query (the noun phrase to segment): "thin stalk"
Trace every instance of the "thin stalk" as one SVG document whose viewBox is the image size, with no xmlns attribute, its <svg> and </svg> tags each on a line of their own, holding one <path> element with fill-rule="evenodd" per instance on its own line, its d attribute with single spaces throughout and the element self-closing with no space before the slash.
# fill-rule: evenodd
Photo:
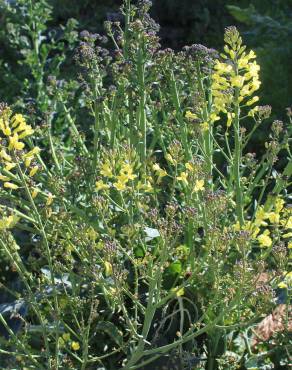
<svg viewBox="0 0 292 370">
<path fill-rule="evenodd" d="M 146 103 L 145 80 L 145 73 L 144 46 L 144 42 L 141 35 L 139 35 L 139 46 L 137 58 L 137 73 L 139 88 L 140 101 L 139 104 L 139 118 L 140 136 L 141 134 L 140 141 L 140 148 L 139 152 L 140 152 L 141 161 L 144 167 L 144 170 L 146 170 L 147 145 L 147 139 L 146 134 L 147 136 L 146 112 Z"/>
<path fill-rule="evenodd" d="M 204 150 L 208 159 L 207 164 L 208 162 L 208 173 L 211 179 L 212 178 L 213 158 L 213 153 L 212 132 L 212 128 L 210 124 L 209 130 L 204 131 L 203 134 L 203 142 Z M 200 65 L 198 61 L 196 64 L 197 79 L 198 83 L 198 88 L 199 92 L 203 98 L 204 103 L 203 104 L 203 119 L 206 123 L 208 120 L 208 115 L 209 117 L 208 108 L 208 104 L 206 101 L 206 96 L 204 87 L 203 82 Z"/>
<path fill-rule="evenodd" d="M 287 179 L 291 178 L 292 174 L 292 161 L 290 160 L 284 169 L 282 176 L 277 182 L 273 189 L 273 193 L 278 194 L 285 188 L 286 183 Z"/>
<path fill-rule="evenodd" d="M 131 19 L 131 0 L 126 0 L 125 20 L 124 38 L 123 53 L 126 60 L 127 60 L 128 56 L 129 44 L 129 27 Z"/>
<path fill-rule="evenodd" d="M 0 312 L 0 320 L 5 328 L 9 334 L 9 335 L 13 337 L 15 341 L 22 349 L 26 354 L 33 364 L 37 366 L 37 369 L 41 369 L 45 370 L 45 369 L 34 357 L 31 353 L 22 342 L 22 341 L 18 339 L 7 323 L 2 314 Z"/>
<path fill-rule="evenodd" d="M 173 71 L 171 69 L 170 76 L 171 94 L 173 102 L 175 107 L 176 113 L 176 118 L 180 131 L 181 139 L 183 144 L 183 148 L 185 153 L 185 160 L 187 161 L 191 160 L 192 156 L 189 146 L 189 144 L 187 134 L 187 129 L 186 124 L 183 118 L 183 115 L 181 110 L 181 106 L 179 98 L 179 94 L 176 82 Z"/>
<path fill-rule="evenodd" d="M 76 137 L 79 144 L 83 152 L 87 155 L 88 155 L 88 150 L 74 122 L 74 121 L 71 116 L 69 111 L 66 106 L 62 100 L 60 100 L 60 102 L 64 111 L 65 115 L 66 118 L 69 124 L 69 127 L 74 136 Z"/>
<path fill-rule="evenodd" d="M 51 282 L 53 290 L 54 301 L 54 305 L 55 313 L 57 316 L 55 334 L 56 332 L 55 353 L 55 366 L 56 370 L 58 370 L 59 366 L 59 330 L 60 322 L 58 317 L 59 313 L 59 310 L 57 294 L 54 275 L 53 270 L 53 263 L 51 255 L 50 249 L 45 230 L 43 225 L 42 220 L 31 194 L 27 184 L 23 173 L 21 168 L 19 164 L 17 164 L 18 173 L 21 179 L 26 192 L 26 194 L 32 206 L 33 211 L 36 218 L 37 223 L 40 230 L 40 233 L 43 239 L 46 252 L 48 260 L 51 277 Z"/>
<path fill-rule="evenodd" d="M 61 172 L 61 168 L 56 154 L 54 145 L 52 135 L 52 120 L 50 117 L 49 124 L 49 140 L 51 152 L 53 160 L 56 166 L 58 172 Z"/>
<path fill-rule="evenodd" d="M 240 113 L 240 109 L 238 101 L 238 96 L 239 92 L 237 88 L 235 100 L 236 99 L 234 114 L 235 112 L 234 123 L 234 129 L 235 147 L 234 152 L 233 171 L 233 175 L 235 184 L 236 196 L 236 211 L 238 220 L 241 226 L 244 225 L 244 214 L 243 193 L 241 179 L 240 167 L 242 154 L 241 142 L 240 127 L 239 123 Z"/>
<path fill-rule="evenodd" d="M 99 119 L 99 114 L 97 104 L 95 101 L 94 106 L 94 125 L 93 152 L 92 169 L 93 179 L 94 181 L 96 169 L 97 167 L 98 153 L 99 133 L 99 128 L 100 124 Z"/>
<path fill-rule="evenodd" d="M 8 248 L 7 244 L 3 242 L 0 237 L 0 242 L 1 246 L 10 260 L 14 265 L 29 294 L 30 302 L 32 305 L 33 310 L 38 318 L 41 324 L 43 337 L 45 345 L 46 356 L 48 363 L 48 369 L 50 370 L 51 368 L 50 357 L 51 359 L 50 351 L 46 326 L 43 320 L 39 310 L 38 310 L 36 301 L 30 285 L 31 281 L 30 277 L 25 267 L 22 262 L 21 258 L 16 253 L 16 256 L 12 254 Z"/>
</svg>

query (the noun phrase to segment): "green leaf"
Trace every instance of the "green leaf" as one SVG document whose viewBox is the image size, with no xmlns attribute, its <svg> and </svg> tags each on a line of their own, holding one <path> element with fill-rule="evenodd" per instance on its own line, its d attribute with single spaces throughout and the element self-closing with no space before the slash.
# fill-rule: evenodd
<svg viewBox="0 0 292 370">
<path fill-rule="evenodd" d="M 255 15 L 255 9 L 254 5 L 250 4 L 248 8 L 242 8 L 232 5 L 226 5 L 226 6 L 230 13 L 234 18 L 240 22 L 250 25 L 253 23 L 253 15 Z"/>
<path fill-rule="evenodd" d="M 145 256 L 145 252 L 143 248 L 140 246 L 136 246 L 138 247 L 134 248 L 134 254 L 136 258 L 140 258 L 139 257 L 143 258 Z"/>
<path fill-rule="evenodd" d="M 112 338 L 114 342 L 120 346 L 122 346 L 123 342 L 123 338 L 121 334 L 117 328 L 114 324 L 110 322 L 104 321 L 105 322 L 100 322 L 96 327 L 97 332 L 99 330 L 104 332 Z"/>
<path fill-rule="evenodd" d="M 180 261 L 176 261 L 176 262 L 171 263 L 167 270 L 168 273 L 173 274 L 180 274 L 182 271 L 182 266 Z"/>
</svg>

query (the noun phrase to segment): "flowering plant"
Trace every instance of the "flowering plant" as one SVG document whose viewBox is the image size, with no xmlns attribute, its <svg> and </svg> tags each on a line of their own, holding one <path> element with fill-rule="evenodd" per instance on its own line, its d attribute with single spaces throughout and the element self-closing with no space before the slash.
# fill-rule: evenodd
<svg viewBox="0 0 292 370">
<path fill-rule="evenodd" d="M 156 24 L 148 15 L 149 2 L 134 6 L 127 0 L 122 9 L 125 19 L 125 29 L 118 22 L 106 24 L 106 29 L 115 51 L 114 57 L 102 46 L 108 39 L 83 31 L 74 56 L 80 72 L 79 80 L 65 83 L 51 76 L 47 84 L 42 84 L 39 97 L 46 97 L 45 125 L 33 125 L 33 116 L 26 110 L 21 115 L 2 103 L 0 114 L 0 181 L 0 247 L 2 258 L 2 286 L 8 301 L 0 305 L 1 332 L 5 340 L 0 352 L 5 366 L 16 368 L 59 369 L 132 369 L 161 368 L 161 362 L 170 368 L 169 353 L 176 368 L 251 368 L 250 364 L 271 361 L 274 352 L 290 346 L 287 333 L 290 323 L 287 311 L 291 293 L 289 265 L 291 250 L 292 217 L 287 190 L 291 185 L 292 165 L 288 138 L 292 127 L 279 121 L 273 123 L 265 154 L 259 158 L 247 149 L 254 131 L 269 117 L 270 107 L 254 106 L 260 99 L 253 94 L 260 88 L 259 68 L 254 51 L 247 52 L 235 27 L 226 28 L 224 54 L 219 54 L 200 45 L 189 47 L 178 53 L 160 48 Z M 274 342 L 253 346 L 257 323 L 272 311 L 279 302 L 282 306 L 281 315 L 282 325 Z M 286 151 L 287 159 L 282 174 L 274 170 L 279 151 Z"/>
</svg>

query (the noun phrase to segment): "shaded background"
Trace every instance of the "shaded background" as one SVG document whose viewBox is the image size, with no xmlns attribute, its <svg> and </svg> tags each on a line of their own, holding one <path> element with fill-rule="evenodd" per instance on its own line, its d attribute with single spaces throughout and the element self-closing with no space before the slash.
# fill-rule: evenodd
<svg viewBox="0 0 292 370">
<path fill-rule="evenodd" d="M 261 78 L 263 83 L 260 94 L 263 98 L 260 104 L 270 104 L 273 108 L 273 115 L 284 120 L 286 114 L 285 109 L 292 104 L 292 0 L 286 0 L 226 0 L 153 0 L 151 15 L 161 26 L 160 34 L 163 47 L 170 47 L 177 50 L 186 45 L 197 43 L 218 49 L 222 48 L 224 28 L 230 25 L 236 25 L 242 33 L 246 44 L 257 51 L 261 68 Z M 56 23 L 63 23 L 70 17 L 77 18 L 80 28 L 102 33 L 104 20 L 115 18 L 122 0 L 53 0 Z"/>
<path fill-rule="evenodd" d="M 239 28 L 248 47 L 256 50 L 261 68 L 262 87 L 259 93 L 262 97 L 261 104 L 270 104 L 273 108 L 273 118 L 285 119 L 287 107 L 292 105 L 292 0 L 171 0 L 153 0 L 151 15 L 161 26 L 160 34 L 163 47 L 170 47 L 177 50 L 186 45 L 198 43 L 217 49 L 222 48 L 224 29 L 227 25 L 235 25 Z M 114 20 L 119 17 L 118 13 L 122 0 L 46 0 L 53 8 L 53 16 L 49 23 L 49 27 L 53 30 L 73 18 L 77 20 L 79 31 L 86 29 L 92 32 L 104 33 L 102 24 L 106 20 Z M 0 12 L 0 100 L 4 100 L 9 103 L 13 102 L 13 97 L 17 92 L 21 79 L 22 67 L 16 62 L 19 57 L 9 43 L 10 38 L 7 28 L 5 14 Z M 12 5 L 24 0 L 0 0 L 0 6 L 6 2 Z"/>
</svg>

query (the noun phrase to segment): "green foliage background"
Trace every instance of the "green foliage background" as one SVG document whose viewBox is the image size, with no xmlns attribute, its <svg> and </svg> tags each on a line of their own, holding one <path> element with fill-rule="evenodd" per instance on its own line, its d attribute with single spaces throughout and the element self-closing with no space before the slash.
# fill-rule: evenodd
<svg viewBox="0 0 292 370">
<path fill-rule="evenodd" d="M 243 35 L 247 46 L 256 50 L 262 70 L 261 72 L 262 86 L 260 94 L 263 98 L 263 104 L 270 104 L 273 108 L 273 118 L 285 119 L 285 109 L 292 104 L 292 47 L 291 43 L 292 29 L 292 1 L 276 0 L 219 0 L 215 1 L 211 0 L 153 0 L 152 16 L 161 26 L 160 35 L 163 46 L 179 49 L 185 45 L 200 43 L 218 50 L 222 45 L 222 35 L 226 26 L 233 24 L 237 26 Z M 53 15 L 49 24 L 53 33 L 61 23 L 65 25 L 69 18 L 75 18 L 78 22 L 78 30 L 86 29 L 92 32 L 103 32 L 103 22 L 107 19 L 119 19 L 118 12 L 122 0 L 50 0 L 49 4 L 53 7 Z M 1 12 L 0 22 L 0 98 L 11 103 L 19 90 L 25 72 L 18 62 L 22 55 L 15 55 L 15 51 L 11 47 L 10 37 L 16 36 L 12 24 L 7 30 L 5 13 Z M 0 0 L 0 5 L 5 3 L 9 0 Z M 11 75 L 14 76 L 14 82 L 11 81 Z M 8 1 L 13 5 L 14 1 Z"/>
</svg>

